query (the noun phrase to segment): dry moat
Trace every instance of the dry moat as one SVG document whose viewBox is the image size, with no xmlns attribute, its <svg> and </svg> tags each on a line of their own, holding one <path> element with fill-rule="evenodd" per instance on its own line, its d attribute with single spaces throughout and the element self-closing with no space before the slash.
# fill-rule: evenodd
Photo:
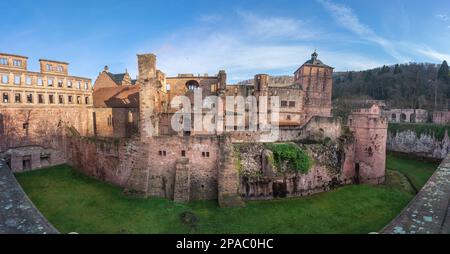
<svg viewBox="0 0 450 254">
<path fill-rule="evenodd" d="M 148 199 L 134 198 L 123 194 L 122 189 L 88 177 L 67 166 L 61 166 L 24 173 L 16 174 L 18 180 L 32 201 L 48 220 L 62 233 L 74 232 L 83 233 L 366 233 L 379 231 L 401 211 L 415 195 L 415 189 L 420 189 L 437 167 L 437 163 L 426 162 L 404 157 L 399 155 L 389 154 L 387 158 L 387 172 L 386 183 L 380 186 L 358 185 L 347 186 L 307 197 L 283 199 L 277 199 L 269 201 L 248 201 L 245 208 L 219 208 L 216 201 L 194 201 L 187 204 L 181 204 L 165 199 Z"/>
</svg>

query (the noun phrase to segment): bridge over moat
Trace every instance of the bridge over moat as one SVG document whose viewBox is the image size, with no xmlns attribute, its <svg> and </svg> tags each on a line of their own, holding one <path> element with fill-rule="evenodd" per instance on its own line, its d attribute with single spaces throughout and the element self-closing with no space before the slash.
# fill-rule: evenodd
<svg viewBox="0 0 450 254">
<path fill-rule="evenodd" d="M 401 213 L 382 230 L 381 233 L 388 234 L 450 234 L 450 153 L 441 163 L 435 172 L 422 189 Z"/>
<path fill-rule="evenodd" d="M 0 159 L 0 234 L 57 234 L 58 232 L 45 218 L 32 203 L 27 196 L 4 161 Z"/>
</svg>

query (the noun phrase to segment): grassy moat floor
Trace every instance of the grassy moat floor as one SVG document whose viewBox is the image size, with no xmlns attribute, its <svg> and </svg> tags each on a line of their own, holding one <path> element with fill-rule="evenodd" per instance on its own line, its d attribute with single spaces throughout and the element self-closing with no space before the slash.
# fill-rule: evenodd
<svg viewBox="0 0 450 254">
<path fill-rule="evenodd" d="M 248 201 L 245 208 L 218 208 L 216 201 L 198 201 L 187 204 L 179 204 L 163 199 L 141 199 L 123 195 L 120 188 L 95 180 L 75 171 L 67 165 L 18 174 L 16 175 L 18 180 L 32 201 L 54 226 L 62 233 L 76 232 L 81 233 L 367 233 L 380 230 L 404 208 L 414 195 L 405 177 L 396 170 L 405 174 L 419 186 L 424 184 L 438 164 L 418 161 L 390 154 L 387 163 L 389 170 L 387 176 L 387 184 L 382 186 L 355 185 L 342 187 L 332 191 L 308 197 L 266 201 Z M 198 220 L 191 223 L 182 222 L 181 215 L 185 212 L 193 213 Z"/>
</svg>

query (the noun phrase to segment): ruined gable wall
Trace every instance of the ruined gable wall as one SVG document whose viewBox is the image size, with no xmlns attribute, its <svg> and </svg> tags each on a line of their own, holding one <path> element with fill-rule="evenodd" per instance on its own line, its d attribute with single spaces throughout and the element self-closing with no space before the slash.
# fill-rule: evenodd
<svg viewBox="0 0 450 254">
<path fill-rule="evenodd" d="M 118 138 L 125 137 L 131 137 L 135 133 L 137 133 L 138 123 L 138 109 L 134 108 L 94 108 L 93 111 L 95 115 L 95 135 L 103 137 L 114 137 Z"/>
</svg>

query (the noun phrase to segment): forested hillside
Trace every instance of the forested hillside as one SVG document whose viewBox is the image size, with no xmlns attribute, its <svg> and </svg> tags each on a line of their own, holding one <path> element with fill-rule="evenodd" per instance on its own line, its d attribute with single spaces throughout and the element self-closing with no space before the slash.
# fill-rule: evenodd
<svg viewBox="0 0 450 254">
<path fill-rule="evenodd" d="M 380 100 L 385 100 L 387 105 L 394 108 L 409 108 L 440 109 L 447 109 L 450 101 L 450 83 L 449 68 L 446 61 L 439 65 L 424 63 L 413 63 L 382 67 L 364 71 L 337 72 L 334 76 L 333 89 L 333 100 L 337 99 L 342 100 L 350 98 L 360 98 Z"/>
</svg>

